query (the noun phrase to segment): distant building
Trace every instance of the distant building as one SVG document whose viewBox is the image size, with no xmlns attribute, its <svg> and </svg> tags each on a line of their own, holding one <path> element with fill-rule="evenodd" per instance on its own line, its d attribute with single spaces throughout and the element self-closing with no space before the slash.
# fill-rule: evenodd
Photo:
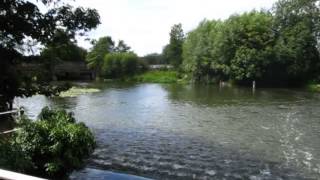
<svg viewBox="0 0 320 180">
<path fill-rule="evenodd" d="M 54 70 L 54 76 L 58 79 L 56 80 L 71 79 L 88 79 L 92 80 L 95 79 L 95 72 L 92 70 L 88 69 L 88 68 L 85 62 L 64 62 L 55 66 L 53 72 Z"/>
<path fill-rule="evenodd" d="M 51 79 L 54 80 L 91 80 L 95 79 L 95 75 L 96 75 L 94 71 L 89 69 L 86 64 L 85 62 L 78 62 L 80 61 L 71 62 L 63 61 L 56 65 L 51 70 L 42 63 L 24 63 L 22 64 L 20 69 L 24 72 L 30 74 L 34 74 L 34 72 L 45 71 L 52 75 Z"/>
<path fill-rule="evenodd" d="M 167 69 L 171 69 L 174 67 L 172 65 L 164 64 L 159 64 L 155 65 L 149 65 L 149 69 L 152 70 L 158 70 Z"/>
</svg>

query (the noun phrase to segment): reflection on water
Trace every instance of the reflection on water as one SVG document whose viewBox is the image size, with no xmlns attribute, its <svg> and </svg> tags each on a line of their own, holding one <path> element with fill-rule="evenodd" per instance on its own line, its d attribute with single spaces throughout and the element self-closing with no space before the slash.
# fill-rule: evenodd
<svg viewBox="0 0 320 180">
<path fill-rule="evenodd" d="M 239 88 L 221 88 L 214 86 L 139 84 L 98 84 L 102 91 L 94 94 L 82 95 L 75 98 L 53 98 L 49 99 L 41 96 L 19 100 L 20 104 L 25 105 L 29 115 L 34 118 L 45 105 L 66 108 L 74 112 L 78 120 L 85 122 L 95 133 L 98 143 L 98 147 L 89 161 L 88 167 L 129 173 L 159 179 L 273 179 L 320 179 L 320 95 L 299 90 L 277 89 L 258 89 L 253 93 L 251 89 Z"/>
</svg>

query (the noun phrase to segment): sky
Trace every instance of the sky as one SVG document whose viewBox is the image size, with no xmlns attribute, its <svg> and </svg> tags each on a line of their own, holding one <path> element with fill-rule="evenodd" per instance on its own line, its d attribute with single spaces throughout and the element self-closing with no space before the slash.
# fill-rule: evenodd
<svg viewBox="0 0 320 180">
<path fill-rule="evenodd" d="M 88 35 L 91 39 L 97 39 L 104 36 L 111 36 L 116 42 L 120 39 L 125 41 L 132 49 L 136 53 L 141 56 L 154 52 L 161 53 L 162 49 L 169 41 L 169 33 L 171 28 L 174 24 L 181 23 L 185 33 L 188 32 L 197 27 L 198 24 L 204 19 L 225 19 L 235 13 L 241 13 L 255 9 L 257 10 L 264 9 L 270 9 L 277 0 L 76 0 L 73 4 L 76 6 L 88 7 L 97 9 L 101 17 L 101 23 L 98 28 L 90 32 Z M 88 49 L 91 47 L 90 43 L 82 39 L 78 39 L 78 44 L 83 47 Z"/>
</svg>

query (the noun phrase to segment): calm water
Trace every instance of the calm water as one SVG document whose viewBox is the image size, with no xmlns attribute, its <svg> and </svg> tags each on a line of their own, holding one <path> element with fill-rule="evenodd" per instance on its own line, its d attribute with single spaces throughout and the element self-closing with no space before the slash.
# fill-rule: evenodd
<svg viewBox="0 0 320 180">
<path fill-rule="evenodd" d="M 314 94 L 300 90 L 278 89 L 258 89 L 253 93 L 251 89 L 237 88 L 221 88 L 214 86 L 141 84 L 100 84 L 101 92 L 72 98 L 48 98 L 37 96 L 27 99 L 19 100 L 19 103 L 25 106 L 30 117 L 35 117 L 43 106 L 62 107 L 74 112 L 78 120 L 86 123 L 94 132 L 97 138 L 98 146 L 88 163 L 87 167 L 127 173 L 158 179 L 250 179 L 254 180 L 263 179 L 320 179 L 320 94 Z"/>
</svg>

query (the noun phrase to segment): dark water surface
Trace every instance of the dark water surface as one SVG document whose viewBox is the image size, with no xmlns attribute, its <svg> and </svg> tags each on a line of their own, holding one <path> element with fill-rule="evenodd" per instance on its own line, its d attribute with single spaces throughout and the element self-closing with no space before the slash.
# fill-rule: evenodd
<svg viewBox="0 0 320 180">
<path fill-rule="evenodd" d="M 30 117 L 35 117 L 43 106 L 48 105 L 55 107 L 62 107 L 74 112 L 78 120 L 86 123 L 95 132 L 98 146 L 88 163 L 86 167 L 132 174 L 158 179 L 249 179 L 253 180 L 264 179 L 320 179 L 320 94 L 315 94 L 301 90 L 277 89 L 258 89 L 253 93 L 251 89 L 239 88 L 220 88 L 215 86 L 140 84 L 97 84 L 103 90 L 98 93 L 83 95 L 71 98 L 47 98 L 40 96 L 19 100 L 20 105 L 24 105 Z"/>
</svg>

